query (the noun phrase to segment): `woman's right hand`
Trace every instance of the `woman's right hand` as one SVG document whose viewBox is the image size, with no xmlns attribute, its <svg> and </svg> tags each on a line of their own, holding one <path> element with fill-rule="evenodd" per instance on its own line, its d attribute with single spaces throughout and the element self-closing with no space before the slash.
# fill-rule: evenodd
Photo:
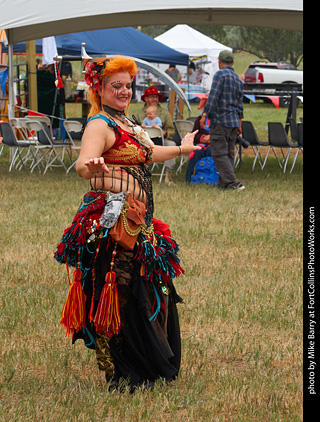
<svg viewBox="0 0 320 422">
<path fill-rule="evenodd" d="M 195 131 L 191 133 L 187 133 L 181 142 L 181 154 L 187 155 L 188 154 L 196 150 L 200 150 L 201 148 L 200 146 L 196 145 L 194 145 L 194 138 L 195 136 L 198 132 L 198 130 L 195 130 Z"/>
<path fill-rule="evenodd" d="M 84 162 L 85 167 L 86 166 L 90 173 L 94 174 L 102 172 L 103 173 L 109 173 L 109 170 L 104 161 L 104 158 L 102 157 L 97 157 L 88 160 Z"/>
</svg>

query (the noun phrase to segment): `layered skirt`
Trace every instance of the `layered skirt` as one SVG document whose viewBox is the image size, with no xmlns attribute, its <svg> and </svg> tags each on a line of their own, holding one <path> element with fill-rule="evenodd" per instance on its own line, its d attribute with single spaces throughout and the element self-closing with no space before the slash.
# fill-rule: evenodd
<svg viewBox="0 0 320 422">
<path fill-rule="evenodd" d="M 183 272 L 178 255 L 178 246 L 171 236 L 169 226 L 155 219 L 147 234 L 139 234 L 133 250 L 126 250 L 117 244 L 109 234 L 109 230 L 100 226 L 100 219 L 106 203 L 106 193 L 91 191 L 86 194 L 72 223 L 65 231 L 55 253 L 55 258 L 59 263 L 66 264 L 70 287 L 62 312 L 61 324 L 66 327 L 67 335 L 72 335 L 72 342 L 82 338 L 86 346 L 95 350 L 99 369 L 105 371 L 107 380 L 115 386 L 122 379 L 126 380 L 133 390 L 136 386 L 152 383 L 159 378 L 169 381 L 175 378 L 179 372 L 181 355 L 181 347 L 179 321 L 176 305 L 181 299 L 176 292 L 172 280 Z M 73 270 L 73 281 L 69 279 Z"/>
</svg>

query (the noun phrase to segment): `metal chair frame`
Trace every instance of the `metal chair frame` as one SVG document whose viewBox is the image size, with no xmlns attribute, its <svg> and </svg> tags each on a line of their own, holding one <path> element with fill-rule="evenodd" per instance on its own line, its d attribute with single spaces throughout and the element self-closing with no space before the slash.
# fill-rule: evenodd
<svg viewBox="0 0 320 422">
<path fill-rule="evenodd" d="M 298 144 L 298 147 L 296 152 L 294 156 L 291 168 L 290 173 L 292 172 L 296 162 L 297 157 L 300 151 L 303 153 L 303 123 L 297 123 L 295 119 L 291 117 L 290 116 L 289 120 L 291 136 L 292 140 Z"/>
<path fill-rule="evenodd" d="M 70 142 L 56 141 L 53 139 L 52 134 L 51 125 L 49 126 L 45 123 L 40 121 L 34 120 L 28 120 L 26 123 L 26 127 L 29 132 L 34 132 L 33 131 L 37 133 L 39 143 L 34 147 L 37 151 L 41 151 L 43 152 L 31 168 L 32 173 L 34 169 L 43 159 L 47 158 L 45 166 L 43 173 L 45 174 L 48 169 L 52 167 L 63 167 L 67 172 L 67 168 L 64 163 L 64 153 L 66 149 L 72 164 L 71 144 Z M 60 157 L 59 153 L 60 148 L 62 151 Z"/>
<path fill-rule="evenodd" d="M 249 142 L 255 155 L 254 161 L 252 167 L 252 171 L 254 171 L 257 162 L 259 163 L 261 170 L 263 170 L 265 166 L 268 157 L 268 153 L 264 159 L 261 155 L 260 151 L 262 146 L 269 146 L 269 142 L 267 141 L 261 141 L 258 136 L 252 122 L 248 121 L 242 121 L 242 137 Z"/>
<path fill-rule="evenodd" d="M 284 127 L 282 123 L 278 122 L 269 122 L 268 127 L 269 151 L 271 148 L 273 152 L 281 169 L 283 169 L 284 174 L 285 173 L 288 163 L 291 151 L 294 148 L 298 148 L 298 143 L 290 141 Z M 282 155 L 282 161 L 280 161 L 275 148 L 280 148 Z M 284 153 L 284 149 L 288 149 L 286 153 Z"/>
<path fill-rule="evenodd" d="M 21 165 L 21 169 L 24 165 L 24 158 L 19 151 L 23 150 L 27 150 L 27 155 L 30 151 L 31 146 L 30 142 L 19 141 L 16 136 L 13 128 L 11 124 L 7 122 L 3 122 L 1 125 L 1 130 L 3 138 L 3 144 L 11 148 L 12 149 L 11 160 L 9 168 L 10 173 L 12 169 L 16 164 L 16 163 L 19 158 Z M 34 158 L 35 160 L 35 155 Z"/>
<path fill-rule="evenodd" d="M 38 144 L 38 140 L 34 137 L 29 136 L 29 133 L 26 127 L 26 123 L 29 119 L 25 117 L 24 118 L 20 117 L 18 118 L 14 118 L 10 119 L 10 123 L 14 131 L 15 130 L 16 130 L 22 139 L 17 142 L 22 142 L 29 143 L 30 147 L 27 154 L 24 156 L 23 161 L 25 165 L 30 159 L 31 161 L 30 168 L 32 167 L 36 159 L 37 152 L 36 151 L 34 147 L 34 146 Z M 41 173 L 41 169 L 38 165 L 39 171 Z M 22 167 L 22 163 L 20 163 L 20 168 Z"/>
<path fill-rule="evenodd" d="M 71 150 L 72 150 L 76 151 L 77 157 L 72 163 L 68 169 L 67 170 L 67 174 L 74 167 L 79 156 L 79 152 L 81 148 L 81 146 L 80 145 L 76 145 L 74 141 L 72 136 L 72 132 L 81 132 L 82 128 L 82 124 L 78 121 L 72 120 L 64 120 L 63 123 L 65 129 L 67 133 L 71 143 Z"/>
<path fill-rule="evenodd" d="M 146 126 L 144 128 L 148 134 L 151 139 L 154 138 L 161 138 L 162 146 L 164 146 L 164 138 L 162 130 L 160 127 L 154 127 Z M 151 173 L 155 176 L 160 176 L 159 181 L 159 183 L 161 183 L 165 170 L 165 163 L 156 162 L 152 165 L 151 169 Z M 163 166 L 160 173 L 153 173 L 154 170 L 159 164 Z"/>
<path fill-rule="evenodd" d="M 188 132 L 192 132 L 195 123 L 190 120 L 176 120 L 173 122 L 176 130 L 180 138 L 180 142 L 182 141 L 185 136 Z M 179 165 L 176 171 L 176 174 L 182 171 L 182 168 L 185 163 L 188 162 L 188 156 L 182 155 L 180 161 Z"/>
</svg>

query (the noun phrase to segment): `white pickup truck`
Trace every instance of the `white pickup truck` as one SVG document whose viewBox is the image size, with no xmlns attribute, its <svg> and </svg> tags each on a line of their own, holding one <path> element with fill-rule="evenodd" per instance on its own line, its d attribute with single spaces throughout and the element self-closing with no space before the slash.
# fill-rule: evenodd
<svg viewBox="0 0 320 422">
<path fill-rule="evenodd" d="M 257 83 L 274 84 L 296 84 L 303 85 L 303 71 L 301 70 L 277 69 L 271 68 L 265 68 L 267 67 L 262 68 L 256 67 L 256 79 Z"/>
</svg>

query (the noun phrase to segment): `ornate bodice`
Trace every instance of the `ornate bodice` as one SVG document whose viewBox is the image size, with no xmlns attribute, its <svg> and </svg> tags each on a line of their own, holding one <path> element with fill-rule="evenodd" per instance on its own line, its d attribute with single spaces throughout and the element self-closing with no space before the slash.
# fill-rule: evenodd
<svg viewBox="0 0 320 422">
<path fill-rule="evenodd" d="M 114 130 L 116 139 L 114 145 L 108 150 L 102 154 L 108 167 L 122 166 L 134 166 L 142 164 L 147 164 L 151 159 L 151 149 L 142 146 L 133 133 L 126 131 L 112 120 L 102 114 L 98 114 L 90 118 L 89 121 L 96 119 L 102 119 Z M 132 124 L 134 129 L 134 123 Z"/>
</svg>

